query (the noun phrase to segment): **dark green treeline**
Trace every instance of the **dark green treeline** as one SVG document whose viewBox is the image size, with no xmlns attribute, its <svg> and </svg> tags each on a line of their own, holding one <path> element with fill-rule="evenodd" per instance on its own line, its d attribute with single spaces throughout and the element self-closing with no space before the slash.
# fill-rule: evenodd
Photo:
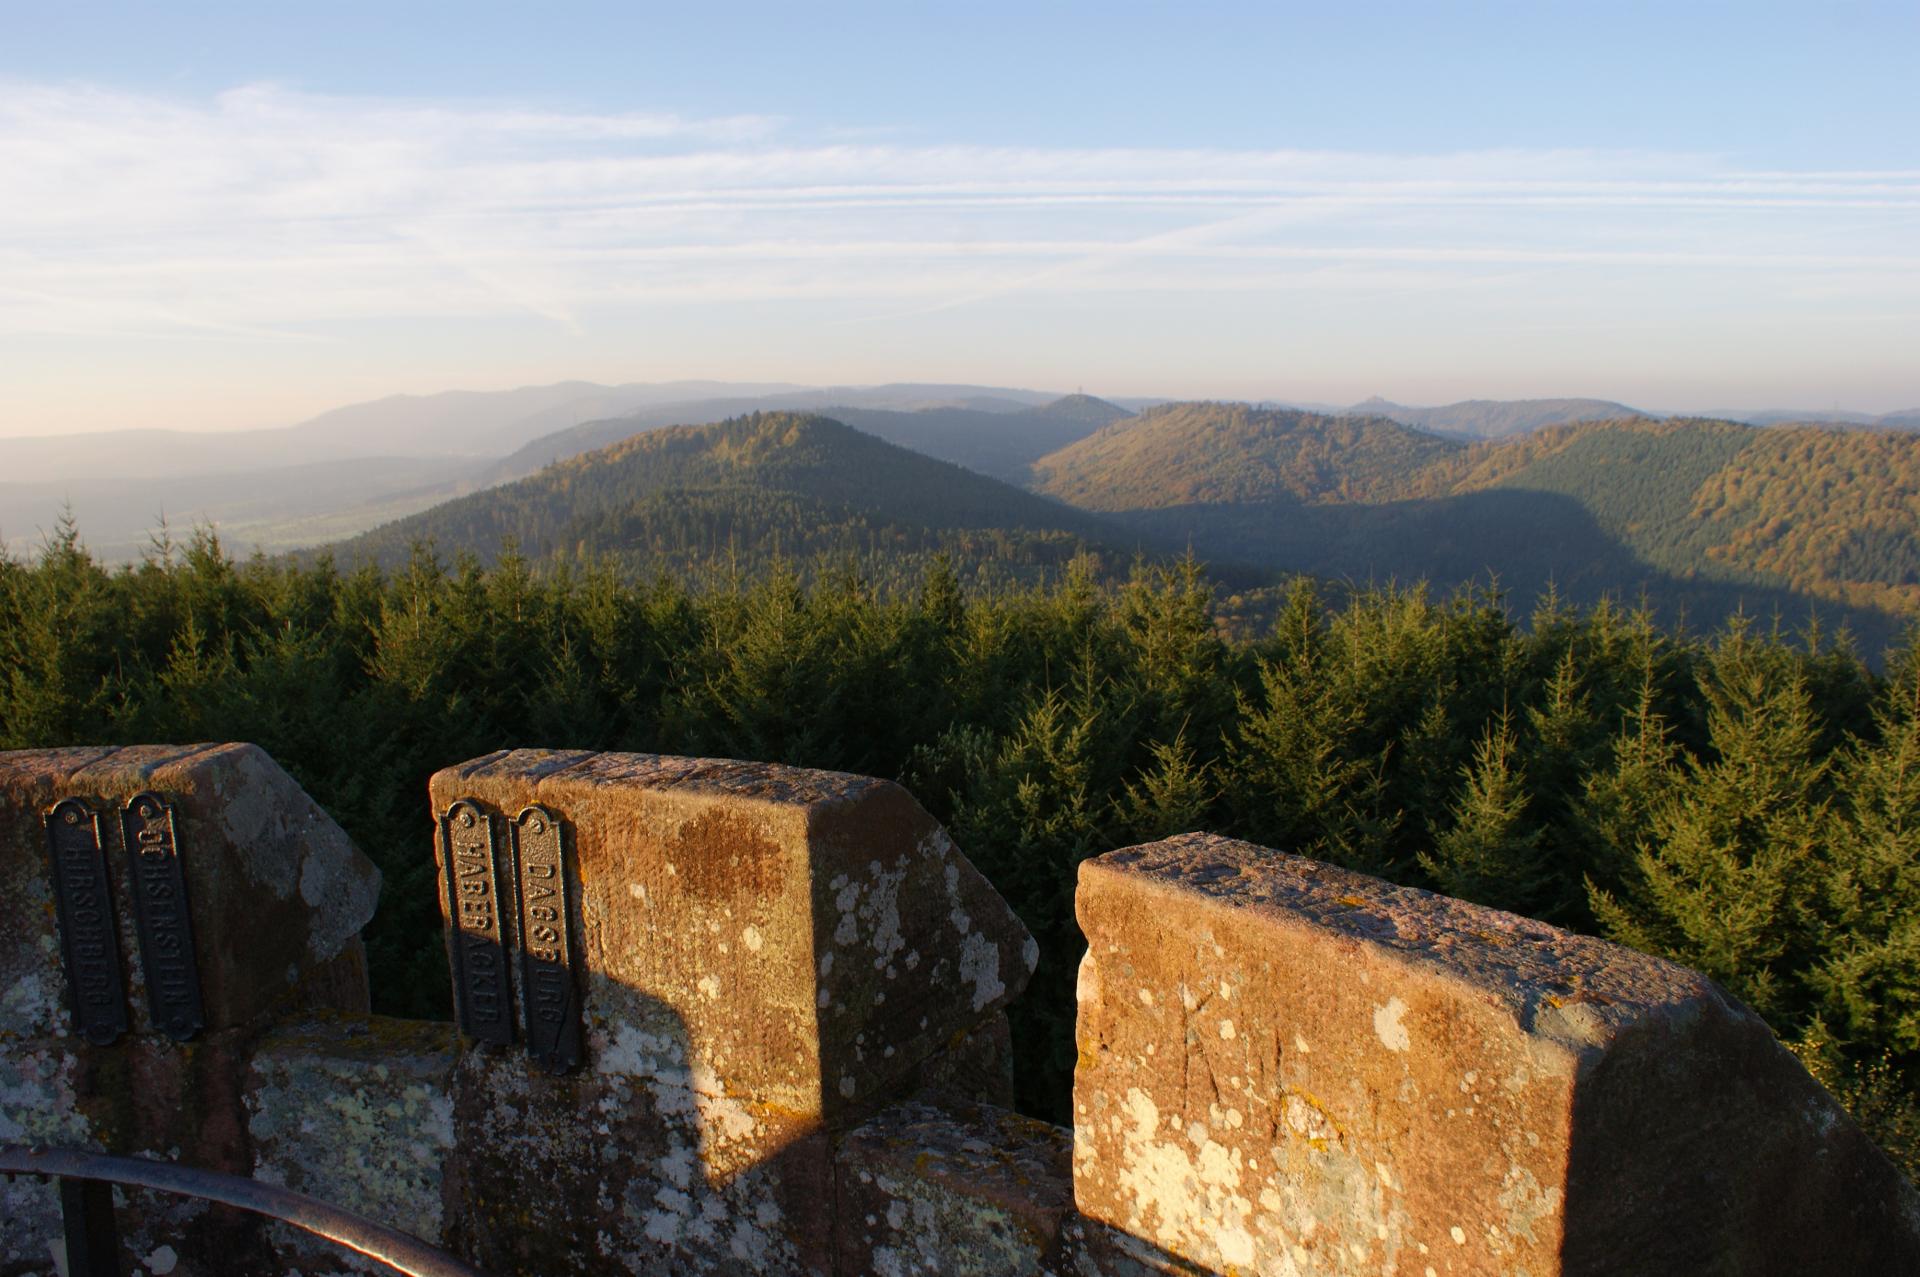
<svg viewBox="0 0 1920 1277">
<path fill-rule="evenodd" d="M 1759 1010 L 1911 1169 L 1920 1143 L 1913 1097 L 1920 1054 L 1920 663 L 1911 647 L 1890 653 L 1881 677 L 1843 644 L 1738 625 L 1708 637 L 1672 636 L 1631 611 L 1539 603 L 1523 624 L 1485 593 L 1366 592 L 1329 609 L 1305 584 L 1293 590 L 1269 633 L 1251 642 L 1220 637 L 1207 581 L 1196 565 L 1143 569 L 1117 586 L 1075 569 L 1050 588 L 991 594 L 966 591 L 938 564 L 916 588 L 883 597 L 851 575 L 779 573 L 750 585 L 629 584 L 611 570 L 536 572 L 520 559 L 446 569 L 424 554 L 394 574 L 230 559 L 207 537 L 121 572 L 99 566 L 65 529 L 33 563 L 0 560 L 0 749 L 94 742 L 253 740 L 273 753 L 381 865 L 387 888 L 369 939 L 380 1011 L 443 1016 L 448 994 L 432 876 L 425 780 L 439 766 L 504 746 L 565 746 L 767 759 L 899 778 L 935 813 L 1027 921 L 1042 944 L 1042 970 L 1015 1013 L 1022 1106 L 1056 1119 L 1066 1112 L 1079 941 L 1070 912 L 1076 862 L 1111 848 L 1197 828 L 1229 833 L 1609 936 L 1705 970 Z"/>
</svg>

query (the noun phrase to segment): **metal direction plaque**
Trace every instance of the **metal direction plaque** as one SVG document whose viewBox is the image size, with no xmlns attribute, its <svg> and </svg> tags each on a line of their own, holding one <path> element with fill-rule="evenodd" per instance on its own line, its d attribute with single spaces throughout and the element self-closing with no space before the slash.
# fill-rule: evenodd
<svg viewBox="0 0 1920 1277">
<path fill-rule="evenodd" d="M 523 809 L 514 824 L 521 958 L 521 996 L 528 1053 L 536 1063 L 554 1074 L 576 1068 L 581 1058 L 580 1013 L 572 974 L 569 923 L 571 892 L 564 868 L 562 823 L 551 811 L 537 805 Z"/>
<path fill-rule="evenodd" d="M 173 806 L 155 793 L 141 793 L 129 801 L 122 813 L 124 840 L 129 863 L 137 939 L 154 1025 L 176 1041 L 187 1041 L 204 1026 L 204 1011 L 183 865 Z"/>
<path fill-rule="evenodd" d="M 69 798 L 56 805 L 45 817 L 53 875 L 52 880 L 75 1029 L 89 1042 L 101 1046 L 114 1042 L 128 1028 L 128 1016 L 111 895 L 97 816 L 84 800 Z"/>
<path fill-rule="evenodd" d="M 500 904 L 498 851 L 492 817 L 470 799 L 453 802 L 442 821 L 443 848 L 450 910 L 451 956 L 460 1031 L 479 1041 L 501 1045 L 511 1044 L 514 1036 L 510 982 Z"/>
</svg>

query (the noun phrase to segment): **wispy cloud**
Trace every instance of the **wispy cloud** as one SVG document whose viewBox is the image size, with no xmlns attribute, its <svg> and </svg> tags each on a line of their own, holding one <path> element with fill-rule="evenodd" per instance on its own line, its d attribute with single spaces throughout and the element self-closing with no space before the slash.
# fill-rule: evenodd
<svg viewBox="0 0 1920 1277">
<path fill-rule="evenodd" d="M 1500 150 L 1435 156 L 1272 150 L 914 146 L 889 134 L 808 138 L 778 119 L 558 112 L 514 106 L 328 98 L 257 84 L 192 102 L 77 86 L 0 82 L 0 333 L 135 334 L 221 340 L 283 340 L 366 319 L 529 317 L 572 333 L 636 308 L 746 300 L 844 299 L 843 317 L 931 314 L 1041 292 L 1350 292 L 1515 283 L 1543 271 L 1584 272 L 1615 285 L 1623 273 L 1738 272 L 1861 297 L 1912 291 L 1920 260 L 1920 173 L 1748 171 L 1693 154 Z"/>
</svg>

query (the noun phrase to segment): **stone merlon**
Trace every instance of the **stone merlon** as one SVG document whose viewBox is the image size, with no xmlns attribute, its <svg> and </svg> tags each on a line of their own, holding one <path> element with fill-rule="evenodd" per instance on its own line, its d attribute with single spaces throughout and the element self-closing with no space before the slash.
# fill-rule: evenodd
<svg viewBox="0 0 1920 1277">
<path fill-rule="evenodd" d="M 1920 1271 L 1920 1218 L 1912 1188 L 1757 1018 L 1701 975 L 1651 957 L 1521 918 L 1221 837 L 1191 835 L 1105 855 L 1082 865 L 1076 910 L 1090 947 L 1081 971 L 1074 1111 L 1074 1196 L 1082 1214 L 1210 1270 L 1248 1274 L 1485 1273 L 1791 1274 Z"/>
</svg>

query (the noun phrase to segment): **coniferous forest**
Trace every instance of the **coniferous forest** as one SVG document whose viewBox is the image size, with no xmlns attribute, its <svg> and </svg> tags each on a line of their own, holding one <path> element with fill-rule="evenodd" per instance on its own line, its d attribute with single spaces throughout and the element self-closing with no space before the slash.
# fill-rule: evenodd
<svg viewBox="0 0 1920 1277">
<path fill-rule="evenodd" d="M 1920 658 L 1912 636 L 1889 652 L 1855 652 L 1843 638 L 1736 620 L 1710 633 L 1670 633 L 1636 610 L 1462 591 L 1356 590 L 1332 601 L 1303 579 L 1255 635 L 1227 638 L 1209 579 L 1195 562 L 1144 565 L 1118 580 L 1077 561 L 1042 584 L 966 589 L 944 559 L 886 592 L 828 563 L 734 579 L 630 581 L 612 565 L 539 567 L 515 556 L 448 566 L 422 551 L 398 568 L 234 559 L 204 533 L 126 570 L 102 567 L 67 525 L 32 560 L 0 560 L 0 749 L 98 742 L 250 740 L 271 751 L 381 866 L 387 886 L 369 938 L 377 1010 L 411 1017 L 446 1015 L 447 988 L 424 807 L 426 776 L 443 765 L 504 746 L 566 746 L 766 759 L 898 778 L 941 820 L 1041 940 L 1040 973 L 1014 1011 L 1021 1106 L 1059 1121 L 1073 1068 L 1074 866 L 1088 855 L 1177 832 L 1208 828 L 1600 934 L 1704 970 L 1758 1010 L 1912 1173 L 1920 1151 Z"/>
</svg>

